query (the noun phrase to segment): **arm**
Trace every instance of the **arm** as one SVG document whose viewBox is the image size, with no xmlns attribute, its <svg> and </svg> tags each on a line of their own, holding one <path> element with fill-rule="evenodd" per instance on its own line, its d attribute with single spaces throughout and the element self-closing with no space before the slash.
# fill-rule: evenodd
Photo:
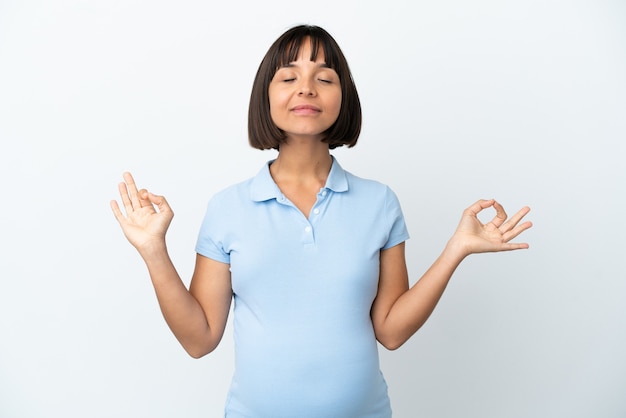
<svg viewBox="0 0 626 418">
<path fill-rule="evenodd" d="M 119 189 L 126 216 L 121 211 L 116 200 L 111 202 L 111 208 L 129 242 L 136 248 L 146 264 L 154 287 L 161 310 L 168 325 L 185 350 L 194 358 L 200 357 L 214 350 L 223 336 L 232 296 L 229 266 L 198 255 L 190 289 L 186 288 L 169 257 L 165 241 L 166 232 L 173 217 L 173 213 L 164 197 L 155 195 L 144 190 L 138 191 L 130 173 L 124 173 L 125 183 L 120 183 Z"/>
<path fill-rule="evenodd" d="M 493 200 L 480 200 L 465 210 L 458 227 L 442 253 L 415 285 L 409 289 L 404 247 L 404 243 L 382 251 L 380 257 L 380 274 L 378 292 L 372 307 L 371 316 L 377 339 L 388 349 L 396 349 L 409 339 L 426 321 L 440 299 L 453 273 L 465 257 L 474 253 L 506 251 L 527 248 L 529 244 L 508 242 L 533 225 L 529 222 L 518 224 L 529 211 L 528 207 L 523 208 L 507 221 L 507 216 L 501 205 Z M 496 216 L 486 224 L 482 224 L 477 217 L 479 212 L 492 206 L 496 211 Z"/>
</svg>

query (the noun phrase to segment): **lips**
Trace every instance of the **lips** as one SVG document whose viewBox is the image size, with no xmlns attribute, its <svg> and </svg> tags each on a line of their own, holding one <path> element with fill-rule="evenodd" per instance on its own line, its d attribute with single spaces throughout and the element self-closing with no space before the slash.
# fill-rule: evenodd
<svg viewBox="0 0 626 418">
<path fill-rule="evenodd" d="M 312 105 L 308 105 L 304 104 L 306 105 L 299 105 L 295 106 L 291 109 L 294 113 L 301 114 L 315 114 L 320 112 L 321 110 L 317 107 Z"/>
</svg>

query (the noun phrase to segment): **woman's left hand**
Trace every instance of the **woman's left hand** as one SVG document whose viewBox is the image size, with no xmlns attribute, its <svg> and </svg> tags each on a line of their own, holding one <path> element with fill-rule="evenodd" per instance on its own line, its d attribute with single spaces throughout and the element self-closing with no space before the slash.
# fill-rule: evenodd
<svg viewBox="0 0 626 418">
<path fill-rule="evenodd" d="M 521 249 L 525 249 L 530 246 L 526 243 L 511 243 L 510 241 L 532 226 L 529 221 L 519 224 L 523 217 L 530 211 L 530 207 L 524 207 L 508 220 L 504 208 L 495 199 L 478 201 L 464 211 L 456 231 L 451 240 L 466 255 L 476 253 L 506 251 Z M 478 218 L 478 213 L 492 206 L 496 210 L 496 214 L 490 222 L 483 224 Z"/>
</svg>

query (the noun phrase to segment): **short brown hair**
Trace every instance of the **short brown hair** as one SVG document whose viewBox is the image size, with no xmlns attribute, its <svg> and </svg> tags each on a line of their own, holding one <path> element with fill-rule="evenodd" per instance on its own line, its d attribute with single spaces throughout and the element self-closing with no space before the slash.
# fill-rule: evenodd
<svg viewBox="0 0 626 418">
<path fill-rule="evenodd" d="M 329 33 L 318 26 L 302 25 L 289 29 L 272 44 L 259 66 L 252 89 L 248 115 L 248 130 L 249 142 L 252 147 L 259 149 L 278 149 L 280 144 L 284 142 L 286 137 L 283 131 L 277 127 L 271 118 L 269 100 L 269 85 L 278 69 L 296 60 L 302 45 L 305 41 L 310 41 L 312 50 L 311 60 L 315 61 L 321 47 L 324 53 L 326 64 L 338 74 L 342 93 L 342 102 L 338 118 L 332 126 L 326 131 L 323 141 L 328 143 L 330 149 L 345 145 L 352 148 L 356 143 L 361 129 L 362 115 L 359 97 L 346 59 L 337 43 Z"/>
</svg>

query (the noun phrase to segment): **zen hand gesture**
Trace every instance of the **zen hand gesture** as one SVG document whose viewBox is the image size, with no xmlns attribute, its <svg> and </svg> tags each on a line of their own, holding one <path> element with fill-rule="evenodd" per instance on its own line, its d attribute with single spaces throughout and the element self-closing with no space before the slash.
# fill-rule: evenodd
<svg viewBox="0 0 626 418">
<path fill-rule="evenodd" d="M 519 210 L 514 216 L 507 220 L 507 215 L 504 209 L 499 203 L 493 200 L 480 200 L 465 210 L 463 214 L 462 218 L 452 239 L 461 247 L 466 255 L 474 253 L 505 251 L 520 249 L 525 249 L 530 246 L 526 243 L 511 243 L 510 241 L 532 226 L 530 221 L 519 224 L 522 219 L 530 210 L 527 206 Z M 496 211 L 496 215 L 490 222 L 483 224 L 478 218 L 478 213 L 492 206 Z"/>
<path fill-rule="evenodd" d="M 165 198 L 151 193 L 144 189 L 138 190 L 131 174 L 127 172 L 123 174 L 124 180 L 118 187 L 126 215 L 123 214 L 116 200 L 111 200 L 111 208 L 126 237 L 132 245 L 140 251 L 152 248 L 153 246 L 165 246 L 165 234 L 174 215 Z"/>
</svg>

